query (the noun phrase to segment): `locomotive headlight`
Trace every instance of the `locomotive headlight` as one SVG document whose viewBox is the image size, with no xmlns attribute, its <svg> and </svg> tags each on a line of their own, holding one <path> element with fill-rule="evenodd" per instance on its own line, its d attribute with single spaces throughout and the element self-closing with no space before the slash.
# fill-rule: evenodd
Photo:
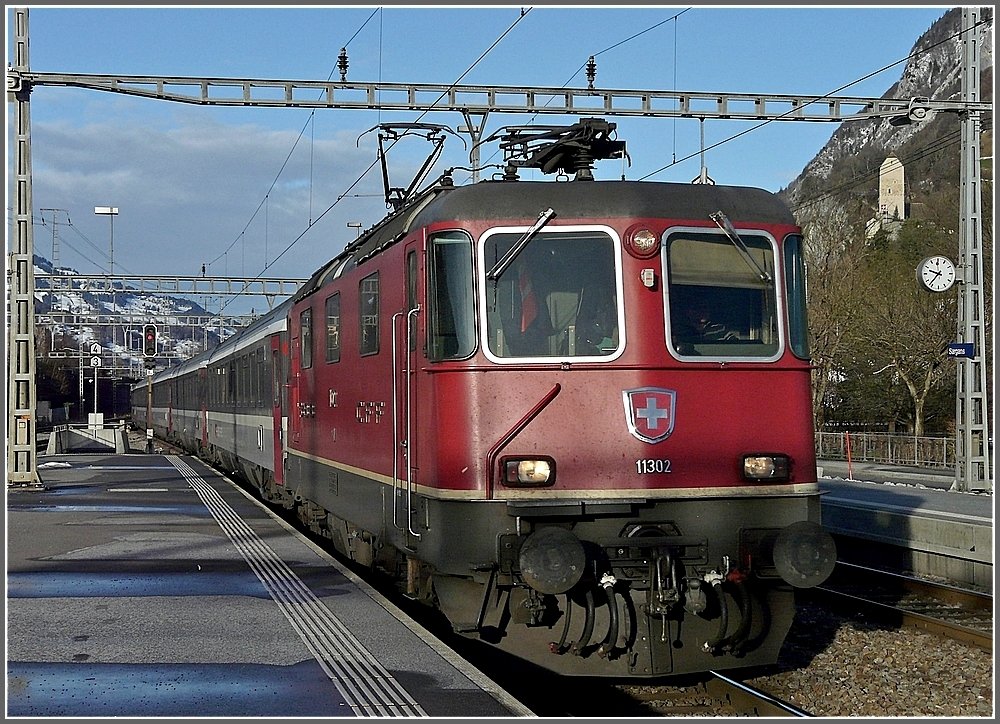
<svg viewBox="0 0 1000 724">
<path fill-rule="evenodd" d="M 531 459 L 507 458 L 502 461 L 503 479 L 504 484 L 510 486 L 540 486 L 551 485 L 555 478 L 555 461 L 550 458 L 535 458 Z"/>
<path fill-rule="evenodd" d="M 787 456 L 778 454 L 755 454 L 743 456 L 743 476 L 749 480 L 771 480 L 784 481 L 789 479 L 789 460 Z"/>
</svg>

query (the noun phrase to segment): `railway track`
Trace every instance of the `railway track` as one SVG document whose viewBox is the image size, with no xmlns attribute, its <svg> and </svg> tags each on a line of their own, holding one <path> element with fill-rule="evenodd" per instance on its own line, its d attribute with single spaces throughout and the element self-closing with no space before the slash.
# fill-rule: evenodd
<svg viewBox="0 0 1000 724">
<path fill-rule="evenodd" d="M 731 716 L 772 718 L 777 717 L 810 717 L 809 713 L 744 683 L 715 671 L 698 684 L 690 687 L 624 685 L 620 688 L 645 707 L 650 715 L 669 716 Z"/>
<path fill-rule="evenodd" d="M 992 653 L 993 609 L 992 595 L 894 573 L 846 563 L 838 563 L 833 575 L 825 584 L 812 590 L 812 595 L 820 595 L 863 610 L 888 622 L 921 629 L 964 642 Z"/>
</svg>

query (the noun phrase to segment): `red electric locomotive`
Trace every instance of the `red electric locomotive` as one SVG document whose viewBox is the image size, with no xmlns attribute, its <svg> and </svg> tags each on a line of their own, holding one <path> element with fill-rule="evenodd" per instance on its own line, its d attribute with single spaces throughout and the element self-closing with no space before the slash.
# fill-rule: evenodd
<svg viewBox="0 0 1000 724">
<path fill-rule="evenodd" d="M 258 434 L 267 453 L 245 468 L 266 499 L 289 507 L 347 557 L 397 574 L 410 595 L 440 608 L 457 631 L 545 668 L 571 675 L 651 677 L 774 663 L 794 615 L 794 590 L 824 581 L 835 561 L 832 539 L 821 529 L 813 435 L 801 232 L 785 205 L 765 190 L 712 185 L 593 180 L 593 162 L 625 154 L 609 123 L 588 118 L 569 127 L 508 128 L 505 171 L 496 179 L 456 187 L 447 176 L 406 202 L 315 273 L 290 301 L 245 344 L 229 342 L 236 356 L 251 343 L 267 350 Z M 232 454 L 213 449 L 212 420 L 249 417 L 209 393 L 206 439 L 196 446 L 213 460 Z M 520 181 L 521 166 L 561 174 L 558 181 Z M 208 384 L 227 356 L 217 352 L 207 363 Z"/>
</svg>

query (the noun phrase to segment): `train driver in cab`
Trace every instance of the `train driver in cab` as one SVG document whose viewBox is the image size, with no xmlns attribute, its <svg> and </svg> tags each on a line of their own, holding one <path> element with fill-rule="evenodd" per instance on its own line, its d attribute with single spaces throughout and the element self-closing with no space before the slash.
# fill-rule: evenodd
<svg viewBox="0 0 1000 724">
<path fill-rule="evenodd" d="M 712 305 L 702 292 L 692 292 L 682 297 L 675 297 L 675 303 L 671 305 L 671 335 L 674 348 L 681 354 L 698 354 L 694 345 L 740 340 L 739 334 L 724 323 L 716 318 Z"/>
</svg>

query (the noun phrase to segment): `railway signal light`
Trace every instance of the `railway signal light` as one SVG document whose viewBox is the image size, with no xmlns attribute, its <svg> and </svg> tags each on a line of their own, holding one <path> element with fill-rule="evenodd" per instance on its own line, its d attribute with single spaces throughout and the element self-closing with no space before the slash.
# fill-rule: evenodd
<svg viewBox="0 0 1000 724">
<path fill-rule="evenodd" d="M 155 357 L 157 353 L 157 327 L 153 324 L 148 324 L 144 326 L 143 337 L 143 354 L 147 357 Z"/>
</svg>

